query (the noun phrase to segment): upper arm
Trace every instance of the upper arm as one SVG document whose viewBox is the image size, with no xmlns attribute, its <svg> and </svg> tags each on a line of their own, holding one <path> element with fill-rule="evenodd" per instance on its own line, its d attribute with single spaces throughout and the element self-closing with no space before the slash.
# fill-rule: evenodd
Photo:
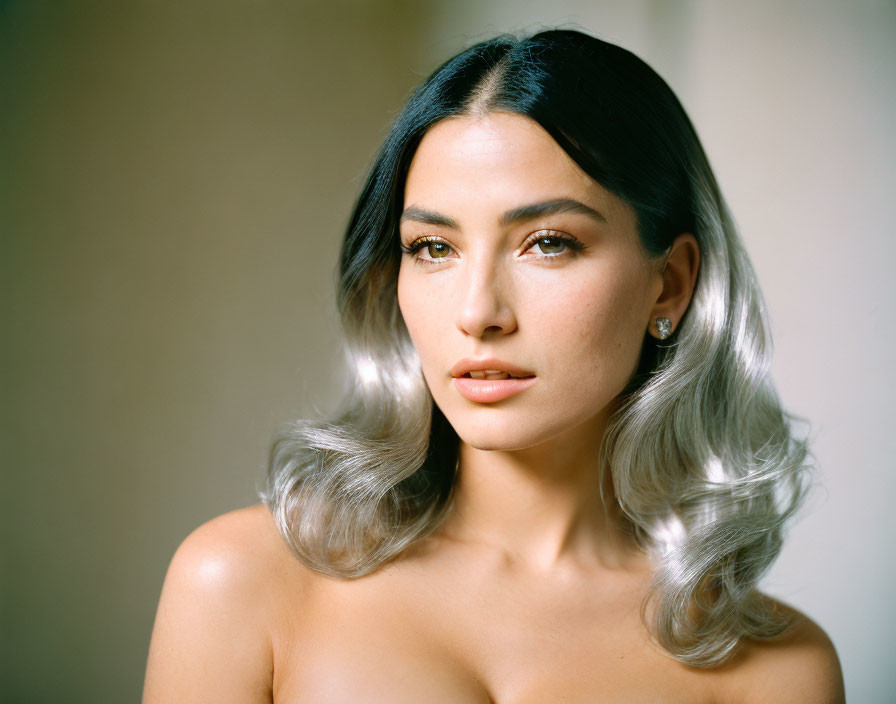
<svg viewBox="0 0 896 704">
<path fill-rule="evenodd" d="M 164 702 L 271 702 L 272 652 L 268 628 L 270 608 L 265 589 L 264 565 L 254 541 L 258 534 L 246 519 L 249 509 L 223 516 L 203 525 L 186 538 L 174 555 L 165 579 L 151 640 L 143 698 L 144 704 L 160 704 Z"/>
<path fill-rule="evenodd" d="M 748 644 L 746 655 L 738 669 L 734 691 L 737 695 L 731 700 L 747 704 L 770 704 L 780 702 L 792 704 L 843 704 L 845 697 L 841 666 L 835 648 L 826 633 L 808 617 L 792 610 L 794 615 L 794 626 L 781 640 Z"/>
</svg>

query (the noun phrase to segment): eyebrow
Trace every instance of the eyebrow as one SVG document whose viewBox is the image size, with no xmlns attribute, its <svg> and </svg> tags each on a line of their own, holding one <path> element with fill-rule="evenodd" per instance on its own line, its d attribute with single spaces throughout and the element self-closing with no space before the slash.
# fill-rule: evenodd
<svg viewBox="0 0 896 704">
<path fill-rule="evenodd" d="M 570 198 L 560 198 L 522 206 L 506 211 L 501 217 L 500 222 L 503 227 L 542 216 L 564 213 L 577 213 L 586 215 L 601 223 L 607 223 L 606 218 L 596 210 L 581 202 Z M 455 229 L 460 229 L 457 221 L 450 217 L 414 206 L 405 209 L 400 218 L 400 222 L 413 221 L 436 226 L 443 226 Z"/>
</svg>

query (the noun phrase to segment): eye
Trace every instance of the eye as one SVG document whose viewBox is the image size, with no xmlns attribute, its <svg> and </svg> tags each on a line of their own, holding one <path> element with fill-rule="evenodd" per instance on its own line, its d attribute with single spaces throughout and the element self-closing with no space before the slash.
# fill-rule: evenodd
<svg viewBox="0 0 896 704">
<path fill-rule="evenodd" d="M 542 253 L 535 258 L 544 259 L 551 259 L 559 257 L 569 252 L 579 251 L 584 249 L 585 245 L 573 237 L 561 234 L 555 231 L 540 231 L 533 236 L 527 243 L 526 251 L 535 247 Z"/>
<path fill-rule="evenodd" d="M 449 259 L 449 255 L 452 251 L 452 247 L 442 240 L 429 236 L 425 236 L 418 239 L 408 246 L 400 246 L 402 252 L 414 256 L 418 261 L 433 262 Z M 422 251 L 429 256 L 421 256 Z"/>
<path fill-rule="evenodd" d="M 542 253 L 548 255 L 554 255 L 562 253 L 566 249 L 567 245 L 565 241 L 558 237 L 547 236 L 537 238 L 534 246 L 537 246 Z"/>
</svg>

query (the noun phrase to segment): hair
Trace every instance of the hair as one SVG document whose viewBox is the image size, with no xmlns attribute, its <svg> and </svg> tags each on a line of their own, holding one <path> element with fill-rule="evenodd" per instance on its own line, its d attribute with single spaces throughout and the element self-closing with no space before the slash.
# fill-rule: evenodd
<svg viewBox="0 0 896 704">
<path fill-rule="evenodd" d="M 660 342 L 646 334 L 639 367 L 611 415 L 600 449 L 601 465 L 610 469 L 614 496 L 640 547 L 655 557 L 655 580 L 642 606 L 642 618 L 653 637 L 675 660 L 706 668 L 724 663 L 742 638 L 772 638 L 787 629 L 788 619 L 757 591 L 758 582 L 780 552 L 785 523 L 802 503 L 808 485 L 807 442 L 796 437 L 769 375 L 771 347 L 762 297 L 751 265 L 694 128 L 672 90 L 646 63 L 625 49 L 574 30 L 550 30 L 520 39 L 507 34 L 475 45 L 442 64 L 406 101 L 375 159 L 348 224 L 339 265 L 338 304 L 345 335 L 349 379 L 342 406 L 327 420 L 298 420 L 281 431 L 272 445 L 267 488 L 261 494 L 294 554 L 313 570 L 347 579 L 368 574 L 437 528 L 450 511 L 458 464 L 459 438 L 433 401 L 397 304 L 398 226 L 408 166 L 424 133 L 442 119 L 501 111 L 527 116 L 537 122 L 592 179 L 633 207 L 643 248 L 650 258 L 665 255 L 680 232 L 694 233 L 702 255 L 690 306 L 672 336 Z"/>
</svg>

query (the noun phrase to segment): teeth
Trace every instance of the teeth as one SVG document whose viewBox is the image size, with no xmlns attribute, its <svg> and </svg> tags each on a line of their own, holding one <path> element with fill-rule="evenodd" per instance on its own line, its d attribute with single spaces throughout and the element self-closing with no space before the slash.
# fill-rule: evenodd
<svg viewBox="0 0 896 704">
<path fill-rule="evenodd" d="M 485 379 L 489 380 L 496 379 L 505 379 L 510 378 L 510 374 L 506 372 L 495 370 L 478 370 L 468 372 L 471 378 L 478 379 Z"/>
</svg>

